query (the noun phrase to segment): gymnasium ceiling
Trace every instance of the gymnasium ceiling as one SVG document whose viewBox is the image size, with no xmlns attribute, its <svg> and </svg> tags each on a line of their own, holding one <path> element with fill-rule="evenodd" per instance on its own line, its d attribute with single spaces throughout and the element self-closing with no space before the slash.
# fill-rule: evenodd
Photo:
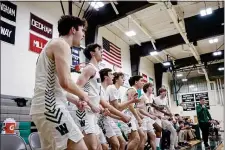
<svg viewBox="0 0 225 150">
<path fill-rule="evenodd" d="M 97 11 L 86 2 L 73 2 L 85 12 L 85 18 L 89 19 L 92 23 L 94 17 L 100 15 L 102 19 L 98 19 L 100 26 L 104 26 L 119 37 L 131 47 L 131 50 L 141 51 L 141 56 L 146 58 L 153 63 L 161 63 L 167 60 L 167 58 L 175 62 L 177 69 L 190 66 L 195 63 L 197 64 L 196 57 L 200 57 L 199 65 L 204 64 L 208 65 L 208 74 L 210 74 L 209 70 L 216 70 L 214 67 L 223 66 L 224 50 L 224 1 L 202 2 L 186 2 L 174 1 L 170 3 L 146 1 L 138 2 L 122 2 L 118 1 L 116 2 L 104 2 L 105 5 Z M 190 73 L 188 77 L 202 75 L 202 68 L 198 71 L 186 71 L 186 74 Z M 212 8 L 212 14 L 201 16 L 200 11 L 207 8 Z M 212 53 L 217 50 L 222 50 L 222 56 L 213 57 Z M 131 30 L 137 34 L 131 37 L 129 37 L 124 33 Z M 150 56 L 150 52 L 155 51 L 155 48 L 158 52 L 158 55 L 154 56 Z M 210 39 L 217 39 L 218 41 L 212 44 L 208 43 Z M 182 34 L 187 37 L 188 42 L 185 42 L 181 35 Z M 190 48 L 190 43 L 194 48 L 194 53 Z M 171 14 L 175 16 L 175 21 L 172 19 Z M 175 10 L 172 13 L 168 10 Z M 151 44 L 154 43 L 155 47 Z M 213 69 L 209 68 L 213 66 Z"/>
</svg>

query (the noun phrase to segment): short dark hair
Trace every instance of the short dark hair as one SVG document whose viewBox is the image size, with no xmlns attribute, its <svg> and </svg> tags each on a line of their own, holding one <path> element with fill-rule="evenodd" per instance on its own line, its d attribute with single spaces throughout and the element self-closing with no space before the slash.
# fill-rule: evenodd
<svg viewBox="0 0 225 150">
<path fill-rule="evenodd" d="M 84 54 L 86 58 L 90 60 L 91 58 L 92 57 L 90 52 L 95 52 L 96 47 L 97 48 L 101 48 L 101 46 L 100 45 L 95 43 L 96 44 L 92 44 L 86 45 L 88 46 L 84 49 L 83 54 Z"/>
<path fill-rule="evenodd" d="M 180 124 L 185 123 L 182 121 L 177 122 Z"/>
<path fill-rule="evenodd" d="M 129 82 L 130 86 L 136 85 L 135 84 L 135 82 L 140 80 L 142 77 L 143 79 L 143 77 L 139 75 L 135 75 L 135 76 L 130 77 Z"/>
<path fill-rule="evenodd" d="M 200 97 L 199 100 L 204 100 L 204 97 Z"/>
<path fill-rule="evenodd" d="M 178 115 L 180 114 L 175 114 L 176 117 L 180 116 Z"/>
<path fill-rule="evenodd" d="M 113 71 L 109 68 L 103 68 L 105 69 L 101 69 L 99 72 L 101 80 L 101 82 L 104 82 L 105 78 L 105 76 L 108 76 L 108 73 Z"/>
<path fill-rule="evenodd" d="M 123 78 L 124 74 L 121 72 L 114 72 L 113 75 L 114 76 L 113 80 L 113 84 L 117 83 L 116 82 L 116 80 L 118 80 L 121 75 Z"/>
<path fill-rule="evenodd" d="M 161 89 L 160 87 L 158 91 L 160 95 L 162 92 L 166 92 L 167 91 L 164 87 L 161 87 Z"/>
<path fill-rule="evenodd" d="M 74 27 L 77 31 L 78 29 L 79 26 L 83 26 L 85 29 L 87 26 L 87 21 L 85 19 L 81 19 L 81 18 L 70 15 L 63 15 L 58 21 L 58 28 L 59 36 L 63 36 L 68 34 L 71 28 Z"/>
<path fill-rule="evenodd" d="M 186 118 L 183 120 L 188 121 L 189 118 Z"/>
<path fill-rule="evenodd" d="M 150 83 L 146 83 L 145 85 L 144 83 L 143 89 L 144 93 L 146 93 L 148 88 L 153 86 L 154 85 Z"/>
</svg>

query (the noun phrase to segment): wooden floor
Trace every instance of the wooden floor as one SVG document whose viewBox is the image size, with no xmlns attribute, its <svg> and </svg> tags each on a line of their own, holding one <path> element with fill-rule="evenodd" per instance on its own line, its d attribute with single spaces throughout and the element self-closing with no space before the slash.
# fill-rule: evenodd
<svg viewBox="0 0 225 150">
<path fill-rule="evenodd" d="M 223 150 L 224 149 L 224 145 L 221 143 L 216 150 Z"/>
<path fill-rule="evenodd" d="M 191 144 L 191 147 L 192 147 L 197 144 L 201 142 L 200 140 L 194 140 L 187 143 Z M 189 147 L 182 147 L 181 150 L 186 150 L 184 149 L 191 148 Z"/>
</svg>

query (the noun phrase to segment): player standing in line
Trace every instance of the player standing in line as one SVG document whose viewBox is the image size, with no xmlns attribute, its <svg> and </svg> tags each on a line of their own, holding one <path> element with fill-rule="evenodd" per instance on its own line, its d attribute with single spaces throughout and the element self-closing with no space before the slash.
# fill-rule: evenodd
<svg viewBox="0 0 225 150">
<path fill-rule="evenodd" d="M 32 101 L 30 113 L 32 120 L 35 124 L 39 133 L 41 144 L 41 148 L 47 150 L 63 150 L 61 149 L 73 150 L 77 149 L 81 150 L 87 150 L 86 146 L 83 139 L 83 135 L 75 123 L 66 107 L 66 102 L 67 100 L 76 105 L 80 106 L 83 104 L 74 96 L 76 95 L 82 100 L 88 102 L 89 98 L 85 92 L 79 88 L 71 78 L 70 67 L 72 65 L 71 46 L 80 46 L 80 42 L 84 37 L 85 33 L 86 21 L 80 19 L 80 18 L 68 15 L 64 15 L 66 16 L 62 16 L 58 22 L 58 31 L 60 37 L 50 40 L 45 46 L 40 54 L 36 64 L 35 83 L 34 95 Z"/>
<path fill-rule="evenodd" d="M 143 125 L 142 126 L 145 132 L 147 132 L 150 139 L 150 144 L 153 150 L 159 149 L 160 140 L 162 129 L 155 121 L 157 118 L 152 111 L 152 109 L 151 105 L 153 102 L 152 95 L 153 97 L 153 85 L 150 83 L 146 83 L 143 87 L 143 91 L 144 91 L 143 95 L 140 97 L 141 101 L 140 101 L 138 106 L 139 110 L 139 112 L 146 116 L 144 117 L 143 121 Z M 154 131 L 155 128 L 156 133 L 160 133 L 159 134 L 155 134 Z M 158 138 L 160 139 L 157 139 Z"/>
<path fill-rule="evenodd" d="M 127 150 L 137 150 L 139 146 L 140 142 L 140 139 L 143 139 L 144 135 L 144 134 L 139 136 L 138 129 L 136 122 L 136 119 L 139 125 L 140 127 L 142 123 L 142 121 L 140 117 L 134 107 L 134 104 L 129 104 L 129 100 L 132 96 L 137 95 L 137 90 L 138 88 L 142 88 L 143 84 L 142 80 L 141 82 L 142 77 L 140 76 L 135 76 L 130 78 L 129 82 L 131 86 L 126 92 L 125 94 L 124 101 L 121 103 L 117 102 L 121 100 L 121 95 L 119 89 L 124 83 L 124 77 L 123 73 L 115 73 L 114 76 L 113 82 L 114 84 L 113 85 L 108 87 L 107 90 L 110 96 L 110 101 L 111 105 L 112 105 L 119 110 L 124 112 L 124 113 L 129 115 L 131 116 L 131 120 L 129 123 L 125 124 L 126 123 L 121 123 L 121 128 L 126 135 L 128 135 L 128 139 Z M 135 86 L 135 87 L 132 86 L 136 85 Z"/>
<path fill-rule="evenodd" d="M 80 76 L 78 77 L 77 84 L 84 89 L 85 92 L 87 92 L 90 100 L 89 102 L 91 107 L 99 109 L 99 105 L 101 104 L 103 108 L 108 108 L 110 112 L 120 117 L 125 122 L 129 122 L 130 118 L 129 116 L 126 116 L 122 113 L 110 105 L 104 100 L 101 100 L 101 81 L 99 73 L 98 63 L 103 60 L 102 59 L 102 49 L 100 45 L 96 44 L 89 44 L 84 50 L 84 54 L 86 58 L 90 60 L 89 64 L 83 69 Z M 89 150 L 96 150 L 100 144 L 97 135 L 97 124 L 96 117 L 97 119 L 95 112 L 91 111 L 87 109 L 84 110 L 86 111 L 82 111 L 78 110 L 75 106 L 75 110 L 73 115 L 72 116 L 84 135 L 84 140 Z M 95 111 L 98 113 L 99 113 L 99 111 Z"/>
<path fill-rule="evenodd" d="M 161 126 L 164 129 L 166 129 L 170 131 L 170 150 L 174 150 L 176 145 L 177 137 L 177 133 L 175 129 L 172 124 L 167 120 L 171 117 L 172 117 L 172 114 L 167 104 L 167 100 L 166 96 L 167 90 L 164 88 L 160 88 L 159 91 L 159 96 L 154 98 L 154 104 L 152 105 L 155 109 L 154 108 L 155 114 L 159 117 L 156 120 L 157 124 Z M 168 116 L 165 116 L 166 115 Z"/>
<path fill-rule="evenodd" d="M 100 122 L 102 129 L 103 127 L 103 131 L 104 131 L 108 141 L 111 146 L 112 150 L 125 150 L 126 142 L 123 137 L 121 131 L 117 125 L 114 121 L 114 119 L 119 120 L 120 120 L 120 117 L 111 114 L 107 117 L 104 117 Z M 115 97 L 115 92 L 110 91 L 107 87 L 108 87 L 113 84 L 114 75 L 117 76 L 122 73 L 116 73 L 112 74 L 112 70 L 108 68 L 107 68 L 100 70 L 100 75 L 102 83 L 102 96 L 105 98 L 101 98 L 107 100 L 108 104 L 111 96 L 111 99 L 114 95 Z M 127 108 L 129 105 L 129 104 L 137 102 L 139 100 L 134 97 L 129 102 L 125 104 Z M 116 92 L 117 94 L 117 91 Z"/>
</svg>

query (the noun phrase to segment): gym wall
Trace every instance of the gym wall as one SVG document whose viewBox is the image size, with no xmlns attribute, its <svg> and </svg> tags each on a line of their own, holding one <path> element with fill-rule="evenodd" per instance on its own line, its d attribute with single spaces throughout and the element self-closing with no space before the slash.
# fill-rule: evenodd
<svg viewBox="0 0 225 150">
<path fill-rule="evenodd" d="M 35 78 L 35 70 L 36 62 L 39 54 L 29 51 L 29 34 L 31 33 L 40 37 L 46 40 L 50 39 L 30 30 L 29 26 L 30 20 L 30 13 L 31 13 L 52 24 L 53 26 L 53 38 L 58 36 L 57 26 L 57 22 L 60 17 L 63 13 L 62 14 L 62 9 L 59 1 L 57 2 L 11 2 L 17 5 L 17 9 L 16 22 L 13 22 L 1 17 L 1 20 L 12 25 L 16 26 L 15 40 L 15 44 L 11 44 L 1 41 L 1 94 L 7 95 L 27 97 L 29 98 L 32 97 L 33 92 L 34 88 Z M 68 12 L 68 2 L 63 2 L 64 7 L 66 15 Z M 78 10 L 74 4 L 73 7 L 73 14 L 76 15 L 79 13 L 79 8 Z M 82 11 L 81 15 L 82 17 L 83 13 Z"/>
</svg>

